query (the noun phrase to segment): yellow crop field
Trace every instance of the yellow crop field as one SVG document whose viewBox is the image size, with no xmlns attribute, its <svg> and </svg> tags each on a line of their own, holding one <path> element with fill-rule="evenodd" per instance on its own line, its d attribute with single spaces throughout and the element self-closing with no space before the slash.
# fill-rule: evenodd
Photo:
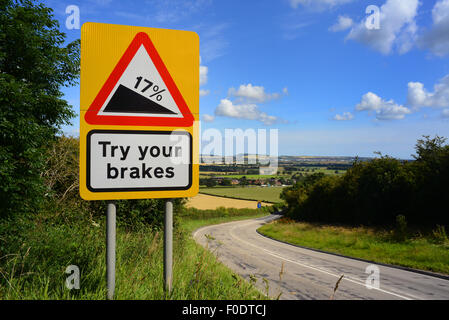
<svg viewBox="0 0 449 320">
<path fill-rule="evenodd" d="M 198 209 L 205 210 L 216 209 L 220 207 L 241 209 L 244 208 L 257 209 L 257 201 L 245 200 L 227 198 L 203 194 L 199 194 L 188 199 L 187 207 L 192 207 Z M 272 204 L 266 203 L 262 203 L 262 206 L 268 206 Z"/>
</svg>

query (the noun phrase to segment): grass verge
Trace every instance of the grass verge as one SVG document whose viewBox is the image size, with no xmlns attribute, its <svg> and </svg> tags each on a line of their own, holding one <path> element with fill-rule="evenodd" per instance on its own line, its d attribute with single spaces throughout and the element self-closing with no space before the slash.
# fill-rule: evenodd
<svg viewBox="0 0 449 320">
<path fill-rule="evenodd" d="M 260 209 L 244 209 L 222 208 L 218 208 L 214 210 L 200 210 L 193 208 L 186 209 L 180 219 L 180 223 L 186 231 L 191 233 L 195 230 L 203 226 L 217 224 L 234 221 L 261 217 L 269 215 L 271 209 L 267 207 L 263 207 Z"/>
<path fill-rule="evenodd" d="M 176 225 L 174 233 L 173 264 L 173 289 L 170 296 L 165 296 L 163 289 L 163 232 L 154 230 L 151 226 L 144 226 L 131 230 L 121 226 L 117 227 L 116 270 L 116 299 L 171 299 L 214 300 L 228 299 L 233 300 L 248 300 L 265 298 L 253 285 L 245 281 L 218 261 L 214 255 L 196 243 L 191 236 L 191 231 L 203 225 L 261 216 L 268 213 L 255 210 L 207 210 L 203 211 L 188 209 L 180 214 L 181 218 Z M 26 221 L 30 225 L 20 227 L 20 235 L 21 243 L 15 252 L 0 252 L 0 299 L 105 299 L 106 294 L 105 265 L 105 221 L 95 223 L 85 220 L 66 225 Z M 77 265 L 80 269 L 80 290 L 68 290 L 65 286 L 66 276 L 65 271 L 68 265 Z"/>
<path fill-rule="evenodd" d="M 359 258 L 381 263 L 396 265 L 435 272 L 449 274 L 449 241 L 436 241 L 431 235 L 425 236 L 419 233 L 406 239 L 399 241 L 395 239 L 393 231 L 361 227 L 354 228 L 297 222 L 284 218 L 263 226 L 258 231 L 271 238 L 302 246 L 340 254 L 351 257 Z"/>
</svg>

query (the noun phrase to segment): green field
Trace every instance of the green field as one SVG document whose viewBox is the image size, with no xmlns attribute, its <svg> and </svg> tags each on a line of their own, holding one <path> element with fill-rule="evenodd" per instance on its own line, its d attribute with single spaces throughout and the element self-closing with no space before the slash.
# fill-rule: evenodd
<svg viewBox="0 0 449 320">
<path fill-rule="evenodd" d="M 292 175 L 301 173 L 307 175 L 315 173 L 323 173 L 327 175 L 334 175 L 339 174 L 337 175 L 343 174 L 347 171 L 345 170 L 337 170 L 337 173 L 335 172 L 336 170 L 334 169 L 329 169 L 326 167 L 307 167 L 303 166 L 305 167 L 301 167 L 302 170 L 291 172 L 289 173 Z"/>
<path fill-rule="evenodd" d="M 248 174 L 230 174 L 215 172 L 208 172 L 204 171 L 200 172 L 200 178 L 221 177 L 231 179 L 239 179 L 245 176 L 249 180 L 265 179 L 269 179 L 273 178 L 277 179 L 282 178 L 286 179 L 290 178 L 295 174 L 309 175 L 316 173 L 323 173 L 327 175 L 334 175 L 338 174 L 339 175 L 344 174 L 347 170 L 337 170 L 337 174 L 335 169 L 329 169 L 326 167 L 305 167 L 301 167 L 301 170 L 290 172 L 284 172 L 280 174 L 270 175 Z"/>
<path fill-rule="evenodd" d="M 249 180 L 266 179 L 277 178 L 281 178 L 281 177 L 285 178 L 289 176 L 273 175 L 255 175 L 235 174 L 228 174 L 230 175 L 217 174 L 213 175 L 216 177 L 220 177 L 232 179 L 239 179 L 243 177 L 245 177 Z M 208 178 L 212 176 L 207 172 L 202 172 L 200 176 L 202 178 Z"/>
<path fill-rule="evenodd" d="M 386 230 L 381 230 L 365 227 L 352 228 L 297 222 L 285 218 L 278 221 L 265 225 L 257 230 L 271 238 L 302 246 L 368 260 L 380 263 L 384 263 L 449 274 L 449 241 L 438 241 L 430 236 L 417 235 L 400 241 L 394 238 L 394 231 Z"/>
<path fill-rule="evenodd" d="M 211 188 L 204 188 L 200 189 L 200 192 L 206 194 L 239 199 L 252 200 L 274 203 L 280 202 L 281 201 L 280 197 L 283 187 L 215 187 Z"/>
</svg>

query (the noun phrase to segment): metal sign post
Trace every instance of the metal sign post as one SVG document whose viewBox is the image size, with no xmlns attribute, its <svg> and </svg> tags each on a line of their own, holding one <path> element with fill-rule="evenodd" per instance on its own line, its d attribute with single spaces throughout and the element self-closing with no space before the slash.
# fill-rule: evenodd
<svg viewBox="0 0 449 320">
<path fill-rule="evenodd" d="M 106 234 L 106 260 L 107 282 L 107 300 L 114 300 L 115 282 L 115 273 L 116 251 L 116 206 L 114 202 L 108 202 L 107 209 Z"/>
<path fill-rule="evenodd" d="M 164 230 L 164 276 L 165 290 L 166 294 L 170 294 L 172 286 L 172 266 L 173 244 L 173 203 L 171 199 L 167 199 L 165 205 Z"/>
</svg>

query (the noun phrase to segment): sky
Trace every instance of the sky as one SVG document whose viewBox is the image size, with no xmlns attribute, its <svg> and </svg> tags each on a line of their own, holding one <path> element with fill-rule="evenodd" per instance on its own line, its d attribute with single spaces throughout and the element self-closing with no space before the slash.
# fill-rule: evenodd
<svg viewBox="0 0 449 320">
<path fill-rule="evenodd" d="M 203 131 L 212 128 L 222 131 L 227 128 L 278 130 L 280 155 L 349 156 L 374 156 L 374 152 L 405 159 L 411 158 L 417 140 L 424 135 L 449 137 L 449 0 L 261 0 L 241 1 L 187 0 L 145 1 L 93 0 L 73 1 L 49 0 L 44 3 L 52 9 L 69 41 L 80 38 L 80 29 L 66 29 L 67 6 L 76 5 L 79 9 L 81 26 L 85 21 L 195 31 L 200 36 L 200 111 Z M 65 97 L 79 114 L 79 86 L 64 89 Z M 77 134 L 79 127 L 79 117 L 63 130 L 69 134 Z"/>
</svg>

